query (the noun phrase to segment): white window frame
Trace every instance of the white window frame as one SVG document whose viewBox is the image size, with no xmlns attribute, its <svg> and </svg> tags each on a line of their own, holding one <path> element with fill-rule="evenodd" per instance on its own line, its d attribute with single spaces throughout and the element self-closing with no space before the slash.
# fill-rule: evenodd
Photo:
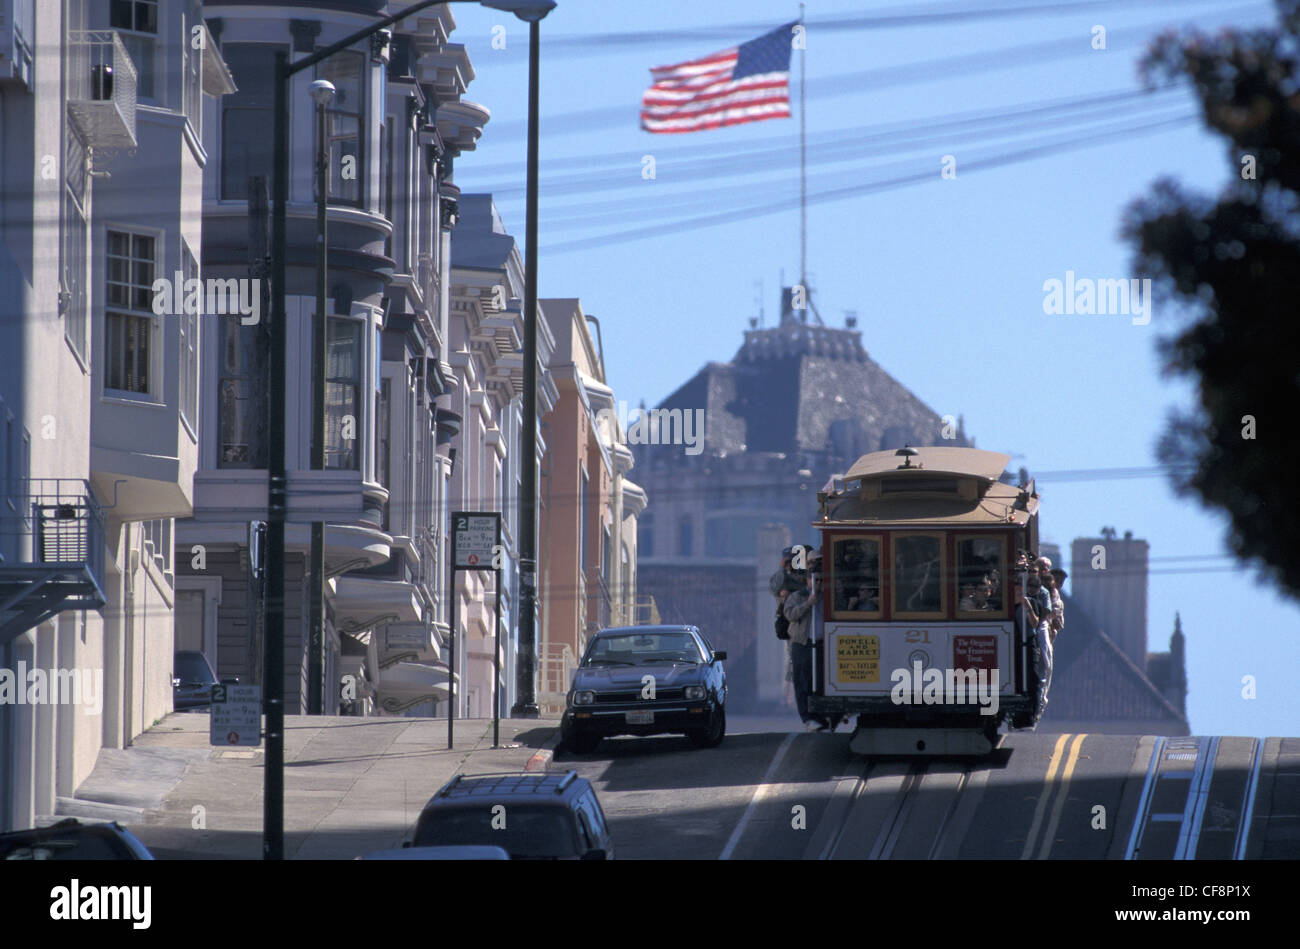
<svg viewBox="0 0 1300 949">
<path fill-rule="evenodd" d="M 141 404 L 165 405 L 163 362 L 162 358 L 166 340 L 162 332 L 163 320 L 150 309 L 147 313 L 127 307 L 116 307 L 109 304 L 108 297 L 109 269 L 109 233 L 119 233 L 152 238 L 154 242 L 154 281 L 165 272 L 165 244 L 166 234 L 165 230 L 106 222 L 102 228 L 100 258 L 103 264 L 101 275 L 102 305 L 99 309 L 99 321 L 102 328 L 102 342 L 100 358 L 101 372 L 100 382 L 101 400 Z M 147 390 L 144 394 L 107 386 L 109 369 L 108 320 L 110 311 L 149 320 L 150 327 Z"/>
<path fill-rule="evenodd" d="M 155 33 L 112 25 L 112 8 L 109 4 L 109 27 L 120 35 L 136 69 L 137 77 L 137 96 L 141 104 L 166 107 L 167 101 L 161 94 L 162 88 L 167 86 L 166 64 L 164 55 L 166 30 L 166 3 L 161 0 L 131 0 L 133 7 L 136 2 L 152 4 L 155 10 Z M 136 57 L 126 40 L 135 38 L 152 41 L 152 68 L 149 72 L 153 83 L 153 92 L 147 96 L 142 87 L 146 72 L 142 63 L 136 61 Z"/>
<path fill-rule="evenodd" d="M 178 326 L 179 371 L 178 378 L 178 406 L 180 417 L 188 432 L 196 443 L 199 424 L 201 345 L 199 334 L 198 313 L 184 311 L 177 314 Z M 184 280 L 201 279 L 201 266 L 198 258 L 191 250 L 185 239 L 180 237 L 180 270 Z M 193 263 L 194 271 L 192 275 L 187 270 L 187 263 Z"/>
</svg>

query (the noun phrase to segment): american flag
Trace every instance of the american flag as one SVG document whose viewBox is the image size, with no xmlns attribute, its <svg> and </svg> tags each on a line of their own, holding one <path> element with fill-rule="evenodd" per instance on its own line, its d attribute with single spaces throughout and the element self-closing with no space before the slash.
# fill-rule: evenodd
<svg viewBox="0 0 1300 949">
<path fill-rule="evenodd" d="M 794 21 L 750 41 L 692 61 L 652 69 L 653 84 L 642 97 L 641 128 L 654 133 L 682 133 L 790 116 L 788 80 Z"/>
</svg>

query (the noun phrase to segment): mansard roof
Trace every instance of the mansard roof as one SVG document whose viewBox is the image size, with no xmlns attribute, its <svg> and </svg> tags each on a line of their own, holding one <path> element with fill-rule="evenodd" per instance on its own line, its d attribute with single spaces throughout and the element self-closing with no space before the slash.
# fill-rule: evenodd
<svg viewBox="0 0 1300 949">
<path fill-rule="evenodd" d="M 757 451 L 797 454 L 831 451 L 852 460 L 867 452 L 911 445 L 970 445 L 963 435 L 941 442 L 942 418 L 869 357 L 862 345 L 859 330 L 817 326 L 789 321 L 778 327 L 746 331 L 744 341 L 729 363 L 710 362 L 660 404 L 660 408 L 705 409 L 705 451 L 730 454 Z"/>
</svg>

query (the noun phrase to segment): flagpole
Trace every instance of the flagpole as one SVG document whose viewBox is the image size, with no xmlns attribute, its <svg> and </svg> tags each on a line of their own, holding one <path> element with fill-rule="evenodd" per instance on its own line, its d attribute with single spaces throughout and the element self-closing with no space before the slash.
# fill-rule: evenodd
<svg viewBox="0 0 1300 949">
<path fill-rule="evenodd" d="M 799 23 L 804 27 L 800 52 L 800 261 L 800 283 L 806 297 L 810 296 L 806 275 L 806 145 L 805 98 L 806 74 L 805 70 L 806 48 L 806 27 L 804 23 L 804 5 L 801 1 Z M 807 322 L 807 313 L 806 308 L 802 321 Z"/>
</svg>

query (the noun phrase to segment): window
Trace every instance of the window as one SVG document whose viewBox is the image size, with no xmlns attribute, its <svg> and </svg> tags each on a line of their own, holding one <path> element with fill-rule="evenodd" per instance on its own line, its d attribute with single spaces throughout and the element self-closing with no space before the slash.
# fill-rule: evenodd
<svg viewBox="0 0 1300 949">
<path fill-rule="evenodd" d="M 151 395 L 150 364 L 154 318 L 152 313 L 153 285 L 156 268 L 156 239 L 151 236 L 113 230 L 107 231 L 107 281 L 105 325 L 105 389 Z"/>
<path fill-rule="evenodd" d="M 380 179 L 379 185 L 381 200 L 380 212 L 390 223 L 394 223 L 393 200 L 393 154 L 394 116 L 388 116 L 385 124 L 381 127 L 379 139 L 380 145 L 379 163 Z M 385 257 L 393 258 L 393 234 L 391 230 L 385 239 Z"/>
<path fill-rule="evenodd" d="M 17 492 L 17 480 L 15 472 L 17 461 L 17 446 L 14 436 L 14 417 L 0 404 L 0 421 L 5 426 L 0 433 L 0 474 L 4 479 L 4 494 L 11 508 L 16 508 L 15 499 Z"/>
<path fill-rule="evenodd" d="M 183 110 L 191 130 L 196 138 L 201 140 L 202 129 L 201 114 L 203 96 L 202 87 L 202 73 L 204 52 L 203 48 L 195 49 L 191 31 L 195 27 L 202 27 L 201 20 L 189 25 L 182 19 L 182 41 L 180 45 L 183 62 Z M 205 34 L 202 41 L 207 42 L 208 38 Z"/>
<path fill-rule="evenodd" d="M 391 380 L 386 378 L 381 381 L 376 401 L 376 480 L 390 492 L 390 500 L 385 502 L 384 506 L 382 527 L 385 531 L 389 531 L 389 513 L 391 505 L 391 498 L 394 488 L 390 481 L 391 421 Z"/>
<path fill-rule="evenodd" d="M 272 168 L 272 143 L 275 53 L 287 47 L 269 44 L 247 43 L 226 43 L 222 48 L 222 54 L 238 88 L 235 93 L 222 97 L 221 146 L 221 198 L 226 199 L 247 199 L 249 176 L 263 176 L 269 185 Z"/>
<path fill-rule="evenodd" d="M 690 517 L 682 517 L 679 521 L 678 527 L 679 537 L 679 555 L 689 557 L 693 555 L 693 525 Z"/>
<path fill-rule="evenodd" d="M 328 80 L 335 86 L 335 94 L 326 110 L 328 160 L 330 173 L 329 194 L 331 202 L 361 206 L 363 198 L 362 186 L 363 170 L 362 130 L 364 126 L 364 72 L 367 57 L 359 51 L 344 50 L 317 65 L 316 77 Z"/>
<path fill-rule="evenodd" d="M 158 27 L 158 0 L 111 0 L 111 27 L 122 32 L 121 39 L 132 60 L 137 72 L 137 95 L 142 99 L 155 100 L 155 67 Z"/>
<path fill-rule="evenodd" d="M 587 493 L 589 478 L 585 471 L 580 471 L 579 513 L 579 565 L 581 573 L 585 580 L 586 572 L 586 521 Z"/>
<path fill-rule="evenodd" d="M 198 355 L 198 313 L 186 305 L 178 316 L 180 328 L 180 410 L 183 418 L 193 431 L 197 432 L 197 404 L 199 364 Z M 199 278 L 198 263 L 182 239 L 180 251 L 183 277 L 186 284 Z M 186 294 L 187 303 L 190 297 Z"/>
<path fill-rule="evenodd" d="M 896 534 L 893 539 L 893 611 L 895 616 L 902 618 L 941 618 L 945 608 L 942 555 L 943 534 Z"/>
<path fill-rule="evenodd" d="M 1003 579 L 1005 575 L 1005 539 L 993 537 L 967 537 L 958 539 L 956 545 L 957 567 L 957 613 L 985 616 L 1006 614 L 1003 608 Z"/>
<path fill-rule="evenodd" d="M 639 556 L 650 557 L 654 555 L 653 515 L 648 512 L 641 515 L 638 519 L 638 550 Z"/>
<path fill-rule="evenodd" d="M 358 430 L 361 406 L 362 366 L 362 323 L 348 319 L 331 317 L 327 320 L 326 389 L 325 420 L 326 433 L 325 468 L 359 470 Z"/>
<path fill-rule="evenodd" d="M 854 617 L 879 616 L 881 609 L 880 569 L 880 539 L 873 537 L 832 537 L 831 544 L 830 584 L 833 592 L 832 612 L 838 618 L 844 613 Z"/>
<path fill-rule="evenodd" d="M 263 343 L 263 325 L 242 325 L 237 317 L 218 317 L 217 322 L 217 336 L 219 343 L 219 372 L 217 388 L 217 404 L 219 437 L 217 465 L 221 468 L 267 468 L 266 437 L 267 412 L 266 381 L 267 348 Z"/>
<path fill-rule="evenodd" d="M 65 187 L 63 196 L 62 235 L 63 240 L 61 278 L 66 317 L 65 333 L 75 352 L 84 360 L 87 354 L 87 293 L 87 248 L 88 232 L 85 211 L 85 198 L 87 175 L 85 146 L 70 122 L 66 127 L 66 144 L 64 160 Z"/>
</svg>

